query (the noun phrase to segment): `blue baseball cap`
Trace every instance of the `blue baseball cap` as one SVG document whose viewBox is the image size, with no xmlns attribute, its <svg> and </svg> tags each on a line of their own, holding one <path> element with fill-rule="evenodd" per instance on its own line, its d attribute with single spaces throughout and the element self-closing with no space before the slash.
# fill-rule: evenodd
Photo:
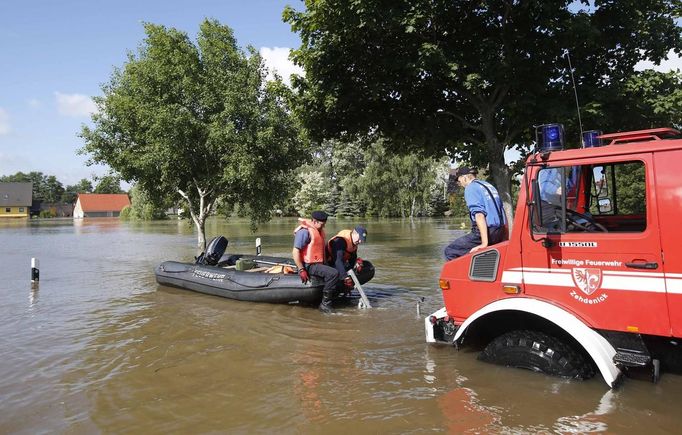
<svg viewBox="0 0 682 435">
<path fill-rule="evenodd" d="M 359 238 L 363 243 L 366 242 L 367 232 L 367 230 L 362 226 L 356 226 L 354 230 L 358 233 L 359 237 Z"/>
</svg>

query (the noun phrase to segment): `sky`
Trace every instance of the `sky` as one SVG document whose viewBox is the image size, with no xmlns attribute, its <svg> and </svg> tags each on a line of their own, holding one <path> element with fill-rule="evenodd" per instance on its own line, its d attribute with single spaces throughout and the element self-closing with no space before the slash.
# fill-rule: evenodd
<svg viewBox="0 0 682 435">
<path fill-rule="evenodd" d="M 82 179 L 107 174 L 107 167 L 86 165 L 87 156 L 77 155 L 77 150 L 84 145 L 78 135 L 83 124 L 90 124 L 90 115 L 95 107 L 90 97 L 101 94 L 101 84 L 108 82 L 115 67 L 123 67 L 128 51 L 135 52 L 144 38 L 143 22 L 159 24 L 186 32 L 194 40 L 202 19 L 211 18 L 231 27 L 240 47 L 253 46 L 263 55 L 269 68 L 277 69 L 280 75 L 287 78 L 292 72 L 303 73 L 288 60 L 289 49 L 300 46 L 300 39 L 281 18 L 286 4 L 302 11 L 303 3 L 299 0 L 125 0 L 105 1 L 83 0 L 0 0 L 0 176 L 33 171 L 55 176 L 64 186 L 76 184 Z"/>
<path fill-rule="evenodd" d="M 0 176 L 33 171 L 55 176 L 65 186 L 106 174 L 107 167 L 86 165 L 87 157 L 76 153 L 84 144 L 78 136 L 82 126 L 90 123 L 90 116 L 95 107 L 90 97 L 101 94 L 101 84 L 108 82 L 115 67 L 123 67 L 128 52 L 135 51 L 144 38 L 142 23 L 149 22 L 179 29 L 194 39 L 203 18 L 212 18 L 232 28 L 240 46 L 251 45 L 258 49 L 271 69 L 275 69 L 286 79 L 293 72 L 303 73 L 288 60 L 289 49 L 300 46 L 300 39 L 281 18 L 284 7 L 288 4 L 298 10 L 303 10 L 302 0 L 124 0 L 106 1 L 84 0 L 0 0 Z M 642 63 L 639 68 L 653 67 L 659 70 L 682 69 L 682 61 L 675 55 L 659 66 Z"/>
</svg>

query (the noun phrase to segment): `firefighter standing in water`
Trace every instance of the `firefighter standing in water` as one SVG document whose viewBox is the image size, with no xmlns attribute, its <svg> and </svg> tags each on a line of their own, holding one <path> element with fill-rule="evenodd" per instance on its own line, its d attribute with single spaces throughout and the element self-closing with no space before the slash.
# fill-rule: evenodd
<svg viewBox="0 0 682 435">
<path fill-rule="evenodd" d="M 367 233 L 366 229 L 362 226 L 358 226 L 351 230 L 347 229 L 341 231 L 335 236 L 330 239 L 327 245 L 327 260 L 328 264 L 336 269 L 343 280 L 339 282 L 340 291 L 348 293 L 353 289 L 355 284 L 352 279 L 347 273 L 348 270 L 353 269 L 357 272 L 361 271 L 363 267 L 363 260 L 357 256 L 357 252 L 358 246 L 366 241 Z"/>
<path fill-rule="evenodd" d="M 337 291 L 337 285 L 340 273 L 335 269 L 325 264 L 325 234 L 323 230 L 327 220 L 327 214 L 322 211 L 314 211 L 311 215 L 311 219 L 300 219 L 300 224 L 294 231 L 295 238 L 292 256 L 296 264 L 299 275 L 303 283 L 309 282 L 310 276 L 320 277 L 324 282 L 323 298 L 319 306 L 320 311 L 327 313 L 332 311 L 332 301 Z"/>
</svg>

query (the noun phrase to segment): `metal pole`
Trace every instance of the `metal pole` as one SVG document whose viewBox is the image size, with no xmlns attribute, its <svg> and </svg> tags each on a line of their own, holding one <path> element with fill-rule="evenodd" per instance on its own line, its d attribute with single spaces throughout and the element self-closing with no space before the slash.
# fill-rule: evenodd
<svg viewBox="0 0 682 435">
<path fill-rule="evenodd" d="M 357 307 L 361 309 L 372 308 L 372 307 L 359 281 L 352 268 L 346 273 L 351 277 L 355 284 L 355 287 L 358 291 L 361 297 L 361 299 Z"/>
<path fill-rule="evenodd" d="M 39 281 L 39 263 L 38 259 L 32 257 L 31 262 L 31 282 L 36 283 Z"/>
</svg>

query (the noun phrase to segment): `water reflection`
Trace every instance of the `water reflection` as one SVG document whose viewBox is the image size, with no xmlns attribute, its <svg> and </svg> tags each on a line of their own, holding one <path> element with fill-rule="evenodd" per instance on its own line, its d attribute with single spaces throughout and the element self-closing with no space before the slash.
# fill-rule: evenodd
<svg viewBox="0 0 682 435">
<path fill-rule="evenodd" d="M 632 381 L 616 392 L 605 390 L 602 380 L 568 381 L 478 362 L 474 352 L 424 344 L 423 319 L 417 313 L 417 302 L 423 299 L 421 313 L 430 313 L 443 305 L 437 281 L 443 245 L 453 238 L 456 225 L 445 221 L 367 221 L 369 237 L 360 254 L 378 267 L 375 279 L 364 286 L 374 309 L 357 310 L 357 299 L 340 308 L 338 315 L 325 316 L 313 308 L 238 302 L 155 285 L 153 267 L 165 260 L 189 261 L 195 254 L 196 237 L 186 222 L 122 223 L 116 220 L 72 221 L 0 223 L 2 244 L 14 247 L 11 255 L 4 251 L 1 259 L 0 316 L 0 346 L 8 350 L 0 363 L 0 404 L 4 418 L 0 420 L 0 433 L 70 433 L 169 432 L 234 432 L 335 433 L 350 432 L 385 433 L 535 433 L 598 432 L 637 433 L 643 431 L 674 432 L 682 421 L 675 400 L 682 390 L 682 376 L 664 376 L 658 385 Z M 254 234 L 245 221 L 210 220 L 207 236 L 227 235 L 231 252 L 255 252 L 254 238 L 261 237 L 265 255 L 289 255 L 295 219 L 273 221 Z M 30 257 L 41 258 L 41 287 L 29 289 Z M 358 222 L 329 222 L 330 234 Z"/>
</svg>

